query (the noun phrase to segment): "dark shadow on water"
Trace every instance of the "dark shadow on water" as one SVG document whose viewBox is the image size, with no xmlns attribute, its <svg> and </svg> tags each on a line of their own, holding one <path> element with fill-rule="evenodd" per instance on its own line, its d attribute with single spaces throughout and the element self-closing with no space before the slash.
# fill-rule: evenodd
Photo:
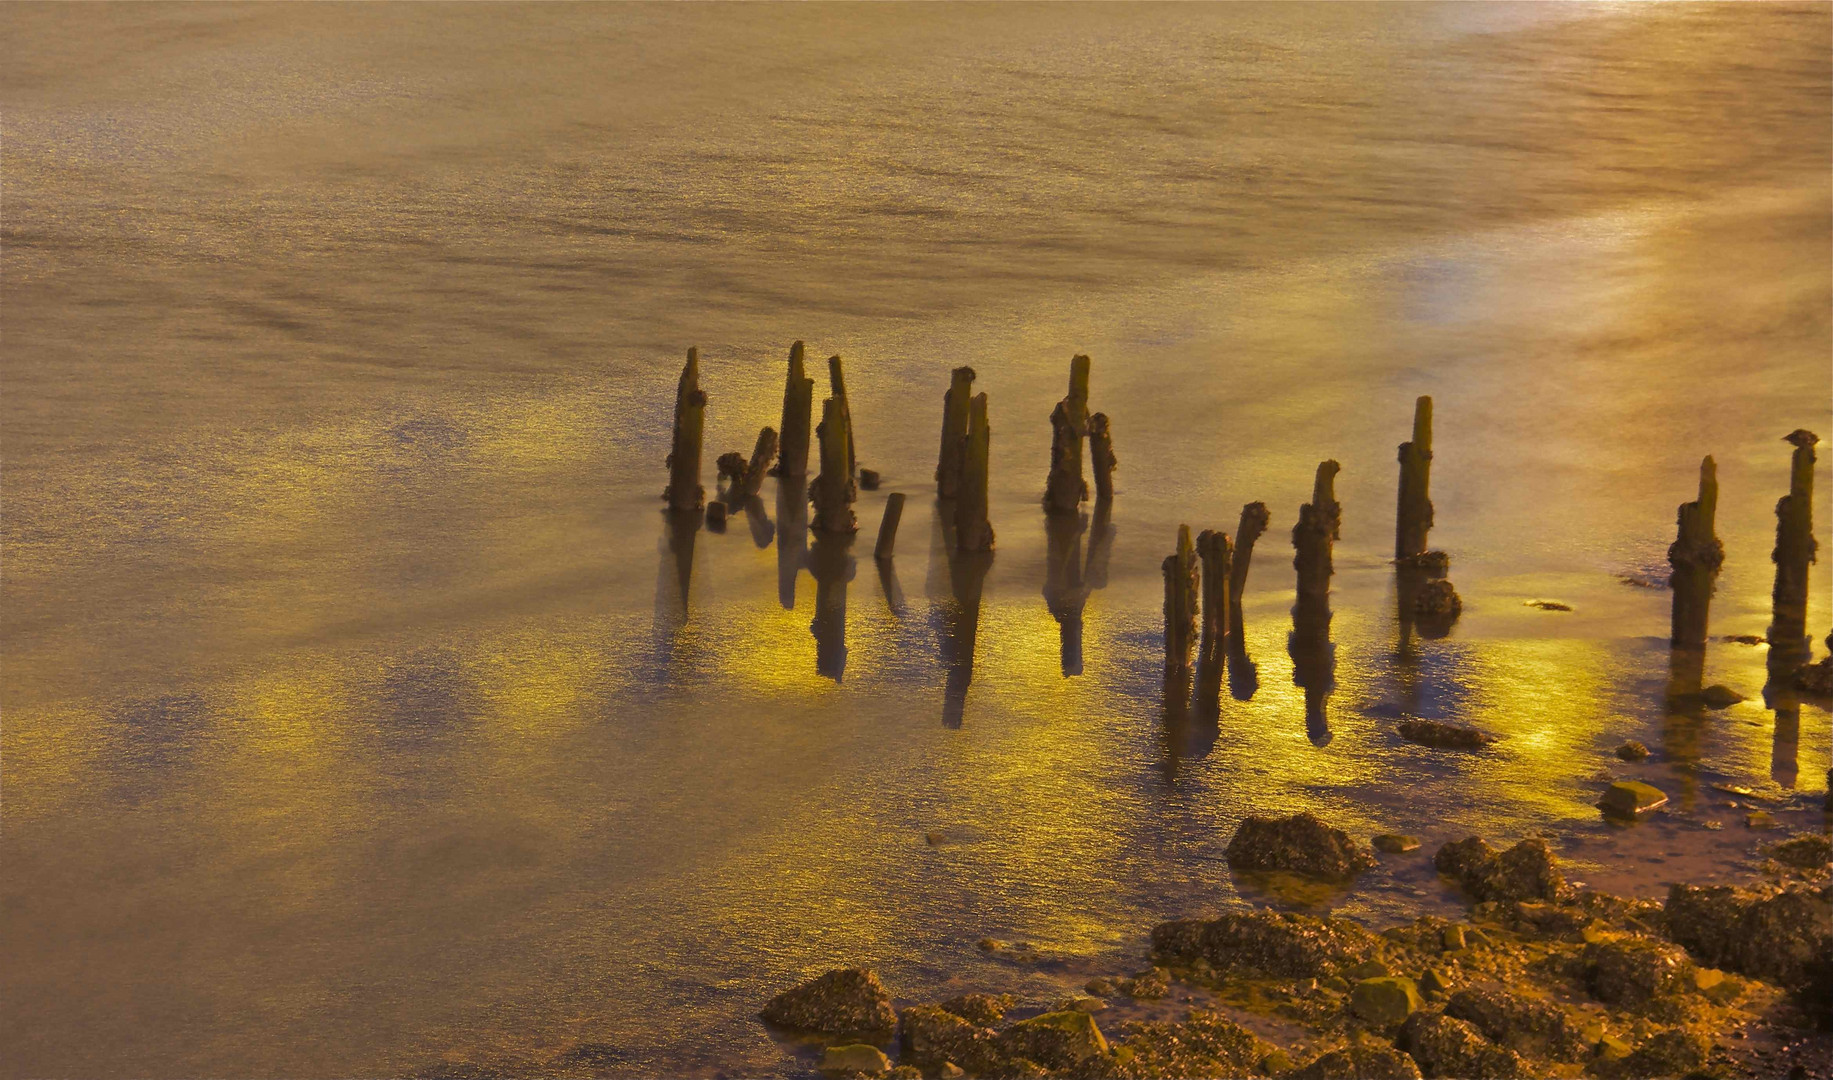
<svg viewBox="0 0 1833 1080">
<path fill-rule="evenodd" d="M 895 570 L 894 559 L 875 559 L 882 592 L 885 598 L 891 615 L 895 618 L 901 619 L 908 613 L 905 597 Z"/>
<path fill-rule="evenodd" d="M 816 533 L 814 537 L 808 561 L 810 570 L 816 582 L 815 612 L 811 627 L 816 643 L 816 668 L 819 675 L 842 681 L 847 661 L 846 628 L 847 585 L 856 574 L 856 561 L 851 553 L 855 538 L 853 534 Z"/>
<path fill-rule="evenodd" d="M 1245 630 L 1239 603 L 1231 598 L 1230 613 L 1230 628 L 1225 647 L 1227 673 L 1231 697 L 1240 701 L 1250 701 L 1259 688 L 1257 666 L 1247 651 Z"/>
<path fill-rule="evenodd" d="M 784 610 L 793 610 L 796 604 L 796 578 L 807 562 L 808 519 L 809 511 L 806 481 L 796 477 L 779 477 L 777 481 L 776 509 L 777 513 L 778 587 L 779 601 Z"/>
<path fill-rule="evenodd" d="M 1304 690 L 1307 736 L 1313 744 L 1322 747 L 1334 738 L 1329 725 L 1327 706 L 1329 697 L 1334 690 L 1335 647 L 1329 636 L 1331 614 L 1327 594 L 1301 594 L 1293 610 L 1294 627 L 1287 642 L 1294 667 L 1293 682 Z"/>
<path fill-rule="evenodd" d="M 746 498 L 737 509 L 744 513 L 755 546 L 760 550 L 768 548 L 774 539 L 775 527 L 761 498 L 754 496 Z"/>
<path fill-rule="evenodd" d="M 1680 789 L 1674 801 L 1679 809 L 1692 809 L 1698 798 L 1698 769 L 1707 722 L 1707 712 L 1701 694 L 1706 656 L 1704 650 L 1672 647 L 1669 652 L 1669 674 L 1664 688 L 1662 749 L 1679 781 Z"/>
<path fill-rule="evenodd" d="M 1765 704 L 1773 713 L 1771 777 L 1780 786 L 1790 790 L 1796 786 L 1799 771 L 1798 758 L 1800 733 L 1801 694 L 1794 684 L 1794 673 L 1804 657 L 1771 648 L 1767 663 L 1767 680 L 1762 692 Z"/>
<path fill-rule="evenodd" d="M 691 582 L 697 534 L 703 522 L 703 510 L 683 511 L 665 510 L 663 514 L 664 524 L 659 544 L 659 560 L 653 624 L 656 661 L 659 665 L 658 675 L 672 663 L 678 633 L 686 624 L 691 601 Z"/>
<path fill-rule="evenodd" d="M 1087 517 L 1080 513 L 1046 513 L 1044 520 L 1047 540 L 1046 557 L 1046 575 L 1043 592 L 1047 609 L 1059 625 L 1061 672 L 1066 677 L 1079 676 L 1083 671 L 1082 638 L 1082 612 L 1089 592 L 1083 581 L 1083 539 L 1087 526 Z"/>
<path fill-rule="evenodd" d="M 950 552 L 947 559 L 952 600 L 939 606 L 939 637 L 946 674 L 943 714 L 943 722 L 946 727 L 959 728 L 963 723 L 968 690 L 973 678 L 978 627 L 984 583 L 994 556 L 992 552 Z"/>
<path fill-rule="evenodd" d="M 1183 762 L 1204 759 L 1214 748 L 1220 731 L 1213 714 L 1205 716 L 1193 709 L 1195 678 L 1190 668 L 1167 670 L 1164 674 L 1162 698 L 1163 776 L 1167 785 L 1176 783 Z"/>
</svg>

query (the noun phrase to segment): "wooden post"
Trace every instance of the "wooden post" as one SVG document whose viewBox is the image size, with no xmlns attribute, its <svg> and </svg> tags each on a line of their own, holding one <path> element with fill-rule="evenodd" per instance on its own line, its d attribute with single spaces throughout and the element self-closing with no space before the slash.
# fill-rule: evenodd
<svg viewBox="0 0 1833 1080">
<path fill-rule="evenodd" d="M 1270 522 L 1270 514 L 1265 502 L 1253 502 L 1244 505 L 1239 520 L 1229 582 L 1229 596 L 1233 612 L 1238 613 L 1248 574 L 1253 551 L 1257 539 L 1264 533 Z M 1231 623 L 1239 623 L 1238 614 L 1231 613 Z"/>
<path fill-rule="evenodd" d="M 1416 401 L 1412 440 L 1399 445 L 1398 456 L 1400 465 L 1395 554 L 1397 560 L 1406 560 L 1426 553 L 1428 533 L 1434 522 L 1434 509 L 1429 496 L 1429 484 L 1432 455 L 1432 398 L 1420 395 Z"/>
<path fill-rule="evenodd" d="M 1196 554 L 1188 525 L 1180 525 L 1176 552 L 1165 559 L 1162 565 L 1165 582 L 1165 662 L 1167 671 L 1183 670 L 1190 667 L 1193 641 L 1197 632 L 1199 597 L 1199 572 Z"/>
<path fill-rule="evenodd" d="M 1776 543 L 1771 556 L 1777 567 L 1772 591 L 1773 615 L 1768 637 L 1772 651 L 1807 659 L 1806 611 L 1809 585 L 1808 566 L 1816 560 L 1817 541 L 1813 534 L 1812 493 L 1817 435 L 1800 428 L 1784 438 L 1795 447 L 1792 458 L 1790 493 L 1778 501 Z"/>
<path fill-rule="evenodd" d="M 963 449 L 963 468 L 959 495 L 955 507 L 957 549 L 964 552 L 992 550 L 994 543 L 994 532 L 988 521 L 990 432 L 987 415 L 987 394 L 981 393 L 972 397 Z"/>
<path fill-rule="evenodd" d="M 811 486 L 810 496 L 814 509 L 812 528 L 819 532 L 851 534 L 857 531 L 857 520 L 853 510 L 856 492 L 848 467 L 849 458 L 846 417 L 843 403 L 831 397 L 824 401 L 823 420 L 817 429 L 820 445 L 821 471 Z"/>
<path fill-rule="evenodd" d="M 667 460 L 670 470 L 670 484 L 664 495 L 671 510 L 697 510 L 703 506 L 704 490 L 699 483 L 706 397 L 699 387 L 697 348 L 690 348 L 678 385 L 671 453 Z"/>
<path fill-rule="evenodd" d="M 846 430 L 847 450 L 847 473 L 850 481 L 856 480 L 857 474 L 856 448 L 853 428 L 842 368 L 842 361 L 839 355 L 829 357 L 828 363 L 832 396 L 838 401 Z"/>
<path fill-rule="evenodd" d="M 1309 597 L 1327 597 L 1332 573 L 1332 544 L 1339 534 L 1341 509 L 1334 497 L 1334 479 L 1341 467 L 1335 460 L 1328 460 L 1318 465 L 1312 501 L 1301 507 L 1298 524 L 1293 529 L 1298 594 L 1301 601 Z"/>
<path fill-rule="evenodd" d="M 1088 418 L 1088 426 L 1091 464 L 1095 475 L 1097 501 L 1111 500 L 1113 495 L 1112 473 L 1117 464 L 1112 445 L 1110 421 L 1105 413 L 1096 413 Z"/>
<path fill-rule="evenodd" d="M 766 426 L 761 431 L 749 461 L 734 479 L 728 493 L 728 499 L 734 505 L 756 495 L 761 487 L 762 480 L 769 470 L 778 451 L 778 436 L 773 428 Z"/>
<path fill-rule="evenodd" d="M 1723 561 L 1723 547 L 1714 530 L 1715 513 L 1718 490 L 1714 458 L 1707 456 L 1701 462 L 1697 500 L 1679 505 L 1677 516 L 1677 538 L 1667 552 L 1672 570 L 1670 581 L 1672 590 L 1671 645 L 1682 648 L 1703 649 L 1707 643 L 1709 606 L 1716 578 Z"/>
<path fill-rule="evenodd" d="M 973 395 L 973 383 L 976 377 L 975 369 L 963 366 L 952 371 L 950 388 L 945 394 L 941 441 L 936 476 L 938 498 L 953 499 L 958 494 L 962 470 L 963 441 L 967 432 L 970 400 Z"/>
<path fill-rule="evenodd" d="M 1052 512 L 1074 512 L 1089 496 L 1082 465 L 1084 439 L 1088 432 L 1090 418 L 1087 409 L 1090 360 L 1087 355 L 1077 355 L 1072 360 L 1068 395 L 1058 403 L 1051 415 L 1053 434 L 1050 466 L 1044 498 L 1045 510 Z"/>
<path fill-rule="evenodd" d="M 1230 631 L 1230 583 L 1235 547 L 1227 533 L 1204 529 L 1197 537 L 1196 550 L 1201 560 L 1202 578 L 1201 611 L 1202 615 L 1201 656 L 1211 658 L 1218 654 Z"/>
<path fill-rule="evenodd" d="M 886 560 L 893 558 L 896 536 L 905 502 L 905 495 L 901 492 L 895 492 L 888 496 L 875 548 L 875 559 Z"/>
<path fill-rule="evenodd" d="M 775 471 L 782 477 L 806 477 L 812 417 L 813 380 L 806 375 L 804 366 L 805 356 L 803 341 L 795 341 L 790 350 L 781 421 L 779 462 Z"/>
</svg>

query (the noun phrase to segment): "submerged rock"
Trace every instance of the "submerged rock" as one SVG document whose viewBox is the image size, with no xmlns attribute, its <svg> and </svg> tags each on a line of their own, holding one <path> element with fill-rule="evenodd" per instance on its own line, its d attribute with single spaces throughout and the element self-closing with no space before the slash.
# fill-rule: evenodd
<svg viewBox="0 0 1833 1080">
<path fill-rule="evenodd" d="M 1398 1025 L 1420 1007 L 1420 1000 L 1416 985 L 1413 980 L 1402 977 L 1384 976 L 1362 979 L 1353 986 L 1349 1000 L 1349 1006 L 1354 1015 L 1377 1028 L 1388 1028 Z"/>
<path fill-rule="evenodd" d="M 1672 1077 L 1690 1075 L 1703 1066 L 1711 1050 L 1711 1041 L 1704 1036 L 1684 1029 L 1670 1029 L 1651 1036 L 1618 1064 L 1614 1071 L 1616 1075 L 1635 1078 Z"/>
<path fill-rule="evenodd" d="M 1397 726 L 1402 737 L 1414 743 L 1440 749 L 1479 749 L 1495 741 L 1495 736 L 1471 727 L 1428 720 L 1415 719 L 1404 721 Z"/>
<path fill-rule="evenodd" d="M 1380 851 L 1394 854 L 1410 852 L 1418 849 L 1421 845 L 1419 838 L 1413 836 L 1400 834 L 1381 834 L 1373 837 L 1373 846 Z"/>
<path fill-rule="evenodd" d="M 1284 819 L 1249 817 L 1241 822 L 1226 851 L 1228 863 L 1238 870 L 1265 871 L 1285 871 L 1327 880 L 1344 881 L 1376 865 L 1372 854 L 1358 844 L 1344 831 L 1330 826 L 1310 813 L 1300 813 Z"/>
<path fill-rule="evenodd" d="M 1421 617 L 1445 619 L 1457 616 L 1461 611 L 1461 600 L 1450 581 L 1443 578 L 1426 582 L 1415 596 L 1414 613 Z"/>
<path fill-rule="evenodd" d="M 1436 869 L 1457 881 L 1467 894 L 1477 901 L 1557 901 L 1565 891 L 1565 882 L 1548 845 L 1540 838 L 1526 838 L 1500 854 L 1478 837 L 1470 837 L 1441 847 L 1434 859 Z"/>
<path fill-rule="evenodd" d="M 875 973 L 869 969 L 850 968 L 831 971 L 776 995 L 760 1013 L 764 1020 L 783 1027 L 830 1035 L 863 1034 L 889 1034 L 897 1025 L 897 1015 L 891 1004 L 891 996 Z"/>
<path fill-rule="evenodd" d="M 1609 785 L 1598 804 L 1605 813 L 1619 818 L 1632 818 L 1662 806 L 1668 801 L 1665 793 L 1650 785 L 1637 781 L 1617 781 Z"/>
<path fill-rule="evenodd" d="M 1799 886 L 1778 889 L 1745 889 L 1732 886 L 1699 886 L 1676 884 L 1671 887 L 1665 908 L 1668 938 L 1684 947 L 1702 963 L 1788 986 L 1798 986 L 1807 979 L 1811 965 L 1833 955 L 1833 904 L 1826 894 Z"/>
<path fill-rule="evenodd" d="M 1574 1028 L 1564 1011 L 1550 1002 L 1496 988 L 1470 988 L 1453 993 L 1445 1007 L 1445 1015 L 1471 1023 L 1486 1037 L 1519 1053 L 1567 1062 L 1583 1061 L 1589 1047 L 1581 1032 Z"/>
<path fill-rule="evenodd" d="M 1511 1080 L 1529 1075 L 1526 1065 L 1516 1052 L 1489 1042 L 1468 1022 L 1437 1012 L 1422 1012 L 1412 1015 L 1402 1027 L 1398 1044 L 1408 1052 L 1426 1077 L 1447 1077 L 1462 1080 Z"/>
<path fill-rule="evenodd" d="M 890 1060 L 877 1047 L 865 1044 L 850 1044 L 826 1048 L 819 1066 L 820 1072 L 827 1073 L 860 1074 L 876 1076 L 889 1072 L 891 1068 Z"/>
<path fill-rule="evenodd" d="M 1692 966 L 1683 951 L 1651 938 L 1625 937 L 1588 944 L 1582 954 L 1587 990 L 1596 1000 L 1622 1008 L 1637 1009 L 1645 1007 L 1656 999 L 1681 993 L 1692 986 Z"/>
<path fill-rule="evenodd" d="M 1285 1080 L 1421 1080 L 1421 1071 L 1412 1058 L 1390 1046 L 1369 1041 L 1329 1051 L 1287 1074 Z"/>
<path fill-rule="evenodd" d="M 997 1038 L 999 1048 L 1012 1057 L 1029 1059 L 1051 1069 L 1069 1069 L 1091 1057 L 1108 1054 L 1108 1044 L 1092 1015 L 1079 1009 L 1046 1013 L 1017 1023 L 1000 1033 Z"/>
<path fill-rule="evenodd" d="M 1638 741 L 1630 740 L 1619 746 L 1615 752 L 1618 758 L 1625 761 L 1638 761 L 1646 759 L 1650 753 L 1646 745 Z"/>
<path fill-rule="evenodd" d="M 1141 1077 L 1230 1077 L 1250 1075 L 1260 1063 L 1276 1052 L 1275 1048 L 1241 1026 L 1213 1012 L 1193 1009 L 1186 1021 L 1180 1023 L 1160 1022 L 1133 1024 L 1123 1047 L 1133 1055 L 1130 1072 Z"/>
<path fill-rule="evenodd" d="M 1774 846 L 1770 852 L 1770 857 L 1785 865 L 1804 870 L 1818 870 L 1828 868 L 1833 862 L 1833 841 L 1825 836 L 1814 834 L 1801 834 Z"/>
<path fill-rule="evenodd" d="M 1714 684 L 1703 689 L 1700 693 L 1700 701 L 1709 708 L 1716 709 L 1722 709 L 1747 700 L 1744 696 L 1722 684 Z"/>
<path fill-rule="evenodd" d="M 1833 696 L 1833 656 L 1828 656 L 1813 664 L 1804 665 L 1795 672 L 1794 681 L 1796 688 L 1802 691 L 1819 696 Z"/>
<path fill-rule="evenodd" d="M 1004 1017 L 1005 1012 L 1016 1004 L 1016 998 L 1011 995 L 992 995 L 981 993 L 970 993 L 951 998 L 940 1003 L 941 1008 L 980 1026 L 989 1027 L 997 1025 Z"/>
<path fill-rule="evenodd" d="M 1205 959 L 1219 969 L 1255 971 L 1286 978 L 1322 978 L 1333 976 L 1380 953 L 1383 942 L 1360 925 L 1347 920 L 1259 910 L 1227 913 L 1213 920 L 1182 920 L 1158 924 L 1150 934 L 1155 954 L 1172 962 Z"/>
<path fill-rule="evenodd" d="M 898 1019 L 898 1036 L 904 1060 L 925 1069 L 940 1070 L 945 1063 L 952 1063 L 977 1076 L 989 1076 L 999 1073 L 1004 1062 L 1004 1055 L 997 1045 L 995 1032 L 989 1028 L 973 1024 L 957 1015 L 935 1006 L 912 1006 L 903 1010 Z"/>
</svg>

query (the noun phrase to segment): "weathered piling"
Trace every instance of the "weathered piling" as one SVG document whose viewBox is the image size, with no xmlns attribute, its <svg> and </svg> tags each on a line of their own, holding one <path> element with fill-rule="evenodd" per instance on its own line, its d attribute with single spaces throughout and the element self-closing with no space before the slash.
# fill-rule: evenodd
<svg viewBox="0 0 1833 1080">
<path fill-rule="evenodd" d="M 1230 631 L 1230 584 L 1235 547 L 1227 533 L 1204 529 L 1197 537 L 1196 550 L 1200 560 L 1202 577 L 1201 614 L 1202 629 L 1200 655 L 1209 658 L 1216 656 Z"/>
<path fill-rule="evenodd" d="M 790 349 L 781 421 L 779 459 L 775 471 L 779 476 L 806 477 L 812 417 L 813 380 L 805 374 L 804 342 L 796 341 Z"/>
<path fill-rule="evenodd" d="M 846 429 L 847 453 L 846 463 L 849 479 L 856 481 L 857 473 L 856 444 L 842 367 L 842 358 L 838 355 L 829 357 L 828 364 L 832 397 L 839 403 L 841 415 Z"/>
<path fill-rule="evenodd" d="M 1180 525 L 1176 552 L 1165 559 L 1162 565 L 1165 582 L 1164 614 L 1165 618 L 1165 664 L 1167 670 L 1181 670 L 1191 667 L 1192 649 L 1198 630 L 1199 592 L 1199 565 L 1188 525 Z"/>
<path fill-rule="evenodd" d="M 1341 509 L 1334 497 L 1334 479 L 1341 467 L 1335 460 L 1327 460 L 1319 464 L 1316 474 L 1312 501 L 1301 506 L 1299 520 L 1292 533 L 1295 550 L 1294 566 L 1297 571 L 1297 586 L 1300 599 L 1328 596 L 1332 571 L 1332 544 L 1339 534 Z"/>
<path fill-rule="evenodd" d="M 1110 421 L 1105 413 L 1095 413 L 1088 418 L 1090 458 L 1095 478 L 1097 501 L 1111 500 L 1113 496 L 1112 473 L 1118 462 L 1113 450 Z"/>
<path fill-rule="evenodd" d="M 965 366 L 954 369 L 949 390 L 945 394 L 941 439 L 936 476 L 938 498 L 953 499 L 958 494 L 962 471 L 964 442 L 967 432 L 973 384 L 976 377 L 974 369 Z"/>
<path fill-rule="evenodd" d="M 1264 532 L 1270 522 L 1270 512 L 1264 502 L 1251 502 L 1243 506 L 1238 523 L 1229 581 L 1229 596 L 1231 604 L 1230 625 L 1239 624 L 1239 609 L 1249 571 L 1252 555 L 1256 541 Z"/>
<path fill-rule="evenodd" d="M 1697 500 L 1679 505 L 1677 515 L 1677 538 L 1667 552 L 1672 570 L 1670 581 L 1672 590 L 1671 645 L 1680 648 L 1704 649 L 1708 632 L 1708 610 L 1716 578 L 1723 561 L 1723 546 L 1714 530 L 1718 486 L 1714 458 L 1707 456 L 1701 462 Z"/>
<path fill-rule="evenodd" d="M 768 473 L 777 454 L 779 442 L 777 432 L 768 425 L 761 429 L 752 454 L 742 476 L 735 484 L 733 490 L 734 501 L 757 495 L 764 478 Z"/>
<path fill-rule="evenodd" d="M 877 539 L 874 554 L 876 559 L 885 560 L 893 558 L 896 538 L 905 502 L 905 495 L 901 492 L 894 492 L 888 496 Z"/>
<path fill-rule="evenodd" d="M 824 401 L 823 420 L 817 429 L 820 445 L 821 471 L 810 486 L 810 498 L 814 508 L 812 528 L 818 532 L 851 534 L 857 531 L 857 520 L 853 510 L 856 491 L 849 468 L 848 431 L 843 403 L 831 397 Z"/>
<path fill-rule="evenodd" d="M 1817 434 L 1799 428 L 1784 438 L 1795 447 L 1791 463 L 1790 493 L 1778 501 L 1776 543 L 1771 556 L 1776 568 L 1772 597 L 1772 622 L 1767 635 L 1773 654 L 1778 651 L 1805 659 L 1809 650 L 1806 635 L 1806 613 L 1809 584 L 1809 565 L 1816 560 L 1817 542 L 1813 534 L 1812 493 Z"/>
<path fill-rule="evenodd" d="M 1432 455 L 1432 398 L 1420 395 L 1416 401 L 1412 440 L 1398 445 L 1398 455 L 1400 470 L 1396 527 L 1396 560 L 1407 560 L 1424 554 L 1427 550 L 1428 533 L 1434 522 L 1434 509 L 1429 496 L 1429 484 Z"/>
<path fill-rule="evenodd" d="M 689 348 L 686 362 L 679 380 L 675 409 L 672 448 L 667 460 L 670 471 L 670 483 L 664 494 L 670 509 L 680 511 L 701 509 L 705 493 L 700 483 L 700 472 L 706 396 L 699 386 L 697 348 Z"/>
<path fill-rule="evenodd" d="M 961 484 L 955 507 L 956 541 L 957 549 L 964 552 L 992 550 L 994 543 L 994 532 L 988 520 L 990 434 L 987 411 L 987 394 L 981 393 L 972 397 L 963 448 Z"/>
<path fill-rule="evenodd" d="M 1045 509 L 1050 512 L 1075 512 L 1088 497 L 1088 487 L 1083 474 L 1083 445 L 1089 429 L 1088 396 L 1090 357 L 1078 354 L 1072 359 L 1068 395 L 1055 406 L 1050 418 L 1053 430 L 1051 459 L 1044 498 Z"/>
</svg>

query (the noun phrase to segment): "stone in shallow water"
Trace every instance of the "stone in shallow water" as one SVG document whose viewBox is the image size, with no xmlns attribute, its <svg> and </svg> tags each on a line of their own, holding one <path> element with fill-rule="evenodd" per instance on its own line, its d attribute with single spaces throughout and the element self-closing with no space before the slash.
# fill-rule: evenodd
<svg viewBox="0 0 1833 1080">
<path fill-rule="evenodd" d="M 831 971 L 777 995 L 760 1011 L 763 1020 L 784 1027 L 825 1034 L 888 1033 L 896 1026 L 897 1016 L 891 1005 L 891 997 L 875 972 L 867 969 L 850 968 Z"/>
<path fill-rule="evenodd" d="M 1421 1072 L 1412 1058 L 1390 1046 L 1372 1042 L 1358 1044 L 1324 1053 L 1301 1067 L 1285 1075 L 1285 1080 L 1420 1080 Z"/>
<path fill-rule="evenodd" d="M 869 1075 L 878 1075 L 888 1072 L 891 1066 L 887 1057 L 876 1047 L 863 1043 L 829 1047 L 825 1050 L 819 1069 L 825 1073 L 857 1073 Z"/>
<path fill-rule="evenodd" d="M 1747 700 L 1744 696 L 1722 684 L 1715 684 L 1705 688 L 1700 694 L 1700 699 L 1708 708 L 1721 709 Z"/>
<path fill-rule="evenodd" d="M 1052 1069 L 1070 1069 L 1089 1057 L 1107 1055 L 1109 1047 L 1092 1016 L 1080 1010 L 1066 1010 L 1043 1014 L 1018 1023 L 998 1034 L 998 1044 L 1007 1054 L 1032 1060 Z"/>
<path fill-rule="evenodd" d="M 981 993 L 971 993 L 954 997 L 940 1003 L 941 1008 L 980 1026 L 989 1027 L 997 1025 L 1003 1018 L 1006 1011 L 1016 1004 L 1016 999 L 1011 995 L 992 995 Z"/>
<path fill-rule="evenodd" d="M 1649 755 L 1649 751 L 1645 744 L 1634 740 L 1626 742 L 1617 748 L 1616 756 L 1625 761 L 1638 761 L 1646 759 Z"/>
<path fill-rule="evenodd" d="M 1397 726 L 1402 737 L 1417 744 L 1440 749 L 1479 749 L 1495 741 L 1494 736 L 1474 728 L 1435 721 L 1415 719 L 1404 721 Z"/>
<path fill-rule="evenodd" d="M 1376 864 L 1373 856 L 1342 830 L 1334 828 L 1312 814 L 1300 813 L 1284 819 L 1249 817 L 1241 822 L 1226 851 L 1228 863 L 1237 870 L 1284 871 L 1326 880 L 1340 881 L 1347 880 Z"/>
<path fill-rule="evenodd" d="M 1421 845 L 1419 838 L 1413 836 L 1400 834 L 1381 834 L 1373 837 L 1373 847 L 1385 853 L 1403 853 L 1417 850 Z"/>
<path fill-rule="evenodd" d="M 1435 1077 L 1454 1077 L 1466 1080 L 1510 1080 L 1528 1075 L 1525 1062 L 1513 1051 L 1489 1042 L 1468 1022 L 1435 1011 L 1413 1013 L 1402 1027 L 1398 1042 L 1411 1056 L 1425 1075 Z"/>
<path fill-rule="evenodd" d="M 1826 837 L 1814 834 L 1802 834 L 1776 845 L 1769 855 L 1780 863 L 1805 870 L 1826 869 L 1833 861 L 1833 842 Z"/>
<path fill-rule="evenodd" d="M 1420 1007 L 1420 1000 L 1415 983 L 1408 978 L 1389 976 L 1363 979 L 1355 985 L 1351 992 L 1349 1004 L 1354 1014 L 1375 1027 L 1386 1028 L 1398 1025 Z"/>
<path fill-rule="evenodd" d="M 1279 977 L 1327 979 L 1379 953 L 1384 942 L 1359 924 L 1343 919 L 1259 910 L 1226 913 L 1213 920 L 1181 920 L 1158 924 L 1150 934 L 1154 953 L 1167 960 L 1187 963 L 1201 956 L 1223 971 L 1249 970 Z"/>
<path fill-rule="evenodd" d="M 1659 807 L 1667 802 L 1667 796 L 1656 787 L 1637 781 L 1616 781 L 1608 787 L 1598 805 L 1607 813 L 1615 817 L 1631 818 Z"/>
<path fill-rule="evenodd" d="M 1556 902 L 1566 890 L 1565 881 L 1546 842 L 1538 837 L 1525 839 L 1499 854 L 1478 836 L 1442 846 L 1434 857 L 1435 868 L 1456 880 L 1474 900 L 1508 902 L 1524 900 Z M 1471 930 L 1470 937 L 1475 938 L 1478 932 Z"/>
</svg>

